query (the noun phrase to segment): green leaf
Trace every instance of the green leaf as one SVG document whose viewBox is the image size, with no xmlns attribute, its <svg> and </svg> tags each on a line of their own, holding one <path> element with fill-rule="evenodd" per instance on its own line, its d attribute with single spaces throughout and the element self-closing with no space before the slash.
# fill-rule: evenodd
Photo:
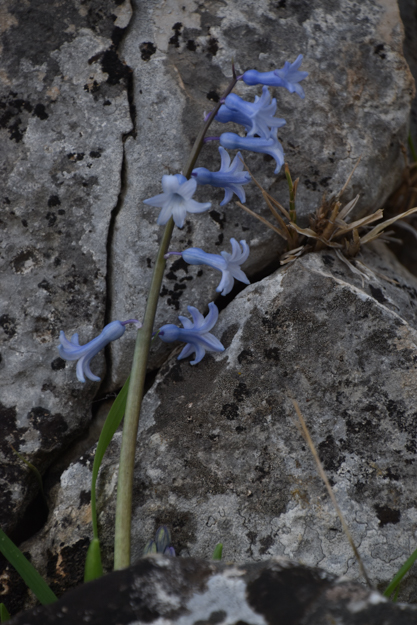
<svg viewBox="0 0 417 625">
<path fill-rule="evenodd" d="M 99 438 L 94 460 L 92 474 L 91 499 L 92 522 L 94 538 L 98 540 L 97 512 L 96 511 L 96 482 L 101 463 L 108 446 L 111 441 L 123 418 L 125 410 L 130 376 L 129 376 L 114 402 L 108 414 Z"/>
<path fill-rule="evenodd" d="M 218 543 L 215 548 L 212 556 L 212 560 L 221 560 L 223 547 L 222 543 Z"/>
<path fill-rule="evenodd" d="M 0 551 L 21 576 L 27 585 L 33 592 L 43 606 L 57 601 L 57 598 L 46 582 L 18 548 L 7 536 L 0 528 Z"/>
<path fill-rule="evenodd" d="M 100 547 L 99 540 L 94 537 L 89 546 L 86 558 L 85 568 L 84 575 L 84 582 L 88 582 L 103 576 L 103 571 L 101 559 Z"/>
<path fill-rule="evenodd" d="M 383 594 L 387 597 L 390 597 L 393 592 L 398 589 L 398 587 L 401 581 L 417 559 L 417 548 L 407 560 L 404 564 L 399 570 Z M 398 597 L 398 590 L 397 595 Z"/>
<path fill-rule="evenodd" d="M 7 621 L 11 618 L 9 613 L 4 603 L 0 603 L 0 623 L 3 623 Z"/>
</svg>

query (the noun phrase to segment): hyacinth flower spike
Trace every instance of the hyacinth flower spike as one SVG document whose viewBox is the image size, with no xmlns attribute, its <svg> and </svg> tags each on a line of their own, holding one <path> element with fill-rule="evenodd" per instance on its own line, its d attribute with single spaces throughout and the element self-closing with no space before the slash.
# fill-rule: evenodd
<svg viewBox="0 0 417 625">
<path fill-rule="evenodd" d="M 308 76 L 308 72 L 298 70 L 302 62 L 303 55 L 299 55 L 292 65 L 286 60 L 283 69 L 275 70 L 268 72 L 259 72 L 256 70 L 247 70 L 242 76 L 243 81 L 248 85 L 255 85 L 260 84 L 278 87 L 284 87 L 291 93 L 295 92 L 303 99 L 305 96 L 303 89 L 299 83 Z"/>
<path fill-rule="evenodd" d="M 234 238 L 230 238 L 230 242 L 232 246 L 232 254 L 222 250 L 221 254 L 213 254 L 207 253 L 199 248 L 190 248 L 181 253 L 182 257 L 188 264 L 199 265 L 203 264 L 214 268 L 222 272 L 222 279 L 216 290 L 223 295 L 227 295 L 233 288 L 235 279 L 249 285 L 250 283 L 244 272 L 240 269 L 240 265 L 247 260 L 250 250 L 245 240 L 241 240 L 239 244 Z"/>
<path fill-rule="evenodd" d="M 269 138 L 245 137 L 241 137 L 234 133 L 223 133 L 220 137 L 220 144 L 227 149 L 241 149 L 255 152 L 268 154 L 273 157 L 277 165 L 274 173 L 277 174 L 280 170 L 284 162 L 284 154 L 282 146 L 278 140 L 277 135 L 277 128 L 271 129 Z"/>
<path fill-rule="evenodd" d="M 217 321 L 219 312 L 217 307 L 212 301 L 209 305 L 209 313 L 205 318 L 194 306 L 188 306 L 187 308 L 192 317 L 193 321 L 183 316 L 178 317 L 184 328 L 180 328 L 172 324 L 163 325 L 160 329 L 158 335 L 161 340 L 168 343 L 176 341 L 181 341 L 187 343 L 178 357 L 178 361 L 194 353 L 196 358 L 189 364 L 194 365 L 200 362 L 204 356 L 206 352 L 222 352 L 225 348 L 218 339 L 209 332 L 214 326 Z"/>
<path fill-rule="evenodd" d="M 221 169 L 217 172 L 212 172 L 203 167 L 199 167 L 193 170 L 191 175 L 196 180 L 197 184 L 202 185 L 210 184 L 211 186 L 223 188 L 225 192 L 224 198 L 220 204 L 222 206 L 227 204 L 232 198 L 234 192 L 241 202 L 245 202 L 246 196 L 242 185 L 248 183 L 251 178 L 249 172 L 243 171 L 244 167 L 243 159 L 240 152 L 236 155 L 232 163 L 229 155 L 225 149 L 220 146 L 219 150 L 221 157 Z"/>
<path fill-rule="evenodd" d="M 192 199 L 197 187 L 197 182 L 193 179 L 188 180 L 180 173 L 175 175 L 163 175 L 162 182 L 163 193 L 145 200 L 144 203 L 151 206 L 162 208 L 157 221 L 158 225 L 165 225 L 172 216 L 177 227 L 181 228 L 183 227 L 187 212 L 192 213 L 199 213 L 204 212 L 211 207 L 211 203 L 200 203 Z"/>
<path fill-rule="evenodd" d="M 233 122 L 244 126 L 248 136 L 251 137 L 258 135 L 259 137 L 268 138 L 270 133 L 270 129 L 274 127 L 279 128 L 286 124 L 285 119 L 273 117 L 277 107 L 276 98 L 273 99 L 267 87 L 263 86 L 261 97 L 256 96 L 254 102 L 248 102 L 244 100 L 237 95 L 232 93 L 225 98 L 225 103 L 220 108 L 215 118 L 218 121 L 224 123 L 229 122 Z"/>
<path fill-rule="evenodd" d="M 58 350 L 61 358 L 68 361 L 73 361 L 78 360 L 76 371 L 77 378 L 80 382 L 85 383 L 85 377 L 93 381 L 100 381 L 100 378 L 92 373 L 90 367 L 90 363 L 93 357 L 99 353 L 108 343 L 119 338 L 124 334 L 126 325 L 132 323 L 139 329 L 142 325 L 136 320 L 129 320 L 124 322 L 114 321 L 104 327 L 99 336 L 82 346 L 79 345 L 79 340 L 77 332 L 72 336 L 71 341 L 67 339 L 63 331 L 60 332 L 60 343 Z"/>
</svg>

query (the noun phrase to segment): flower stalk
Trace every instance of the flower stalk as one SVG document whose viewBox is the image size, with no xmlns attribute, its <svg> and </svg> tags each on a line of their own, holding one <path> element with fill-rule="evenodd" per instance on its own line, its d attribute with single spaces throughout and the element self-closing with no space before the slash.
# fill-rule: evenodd
<svg viewBox="0 0 417 625">
<path fill-rule="evenodd" d="M 149 352 L 153 328 L 166 261 L 164 257 L 168 250 L 175 222 L 171 216 L 166 225 L 160 245 L 154 269 L 142 327 L 137 336 L 130 379 L 123 429 L 117 492 L 115 532 L 114 570 L 118 570 L 130 566 L 132 501 L 133 479 L 137 433 Z M 183 175 L 189 180 L 193 169 L 204 143 L 204 138 L 224 99 L 233 89 L 238 79 L 233 67 L 233 77 L 225 92 L 208 117 L 197 138 L 192 149 Z"/>
</svg>

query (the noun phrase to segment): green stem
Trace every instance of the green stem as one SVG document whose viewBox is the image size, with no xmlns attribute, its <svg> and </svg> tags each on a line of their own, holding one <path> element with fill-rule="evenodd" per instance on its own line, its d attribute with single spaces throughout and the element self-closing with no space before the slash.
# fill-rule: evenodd
<svg viewBox="0 0 417 625">
<path fill-rule="evenodd" d="M 118 480 L 116 511 L 114 565 L 115 570 L 127 567 L 130 563 L 131 524 L 133 479 L 137 433 L 149 352 L 157 306 L 166 262 L 164 256 L 168 249 L 173 230 L 174 224 L 172 216 L 166 225 L 163 235 L 154 269 L 142 328 L 138 331 L 132 367 L 124 421 Z M 213 110 L 196 139 L 184 172 L 185 178 L 190 178 L 193 169 L 204 143 L 204 137 L 215 116 L 221 105 L 220 100 Z M 233 89 L 238 79 L 233 68 L 233 78 L 221 99 L 225 98 Z"/>
</svg>

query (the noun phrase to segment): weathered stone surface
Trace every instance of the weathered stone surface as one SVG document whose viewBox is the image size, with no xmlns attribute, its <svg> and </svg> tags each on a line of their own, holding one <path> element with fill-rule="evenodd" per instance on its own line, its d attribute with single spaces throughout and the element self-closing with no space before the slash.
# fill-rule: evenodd
<svg viewBox="0 0 417 625">
<path fill-rule="evenodd" d="M 115 572 L 101 579 L 76 589 L 51 606 L 36 608 L 11 620 L 9 625 L 43 625 L 47 624 L 78 625 L 87 621 L 90 625 L 138 625 L 150 623 L 188 625 L 216 624 L 221 625 L 276 625 L 280 623 L 287 625 L 322 625 L 326 622 L 336 622 L 340 625 L 352 625 L 362 623 L 369 625 L 411 625 L 417 621 L 416 607 L 390 603 L 377 592 L 366 590 L 358 584 L 339 580 L 319 569 L 313 569 L 291 562 L 284 558 L 275 558 L 261 564 L 230 565 L 185 558 L 168 558 L 160 556 L 142 559 L 135 565 L 122 571 Z"/>
<path fill-rule="evenodd" d="M 2 211 L 0 225 L 0 270 L 1 274 L 0 315 L 0 416 L 2 436 L 0 442 L 0 526 L 10 532 L 15 526 L 36 489 L 29 471 L 13 454 L 12 445 L 43 473 L 64 446 L 81 433 L 91 418 L 90 402 L 97 389 L 96 385 L 83 386 L 76 382 L 73 371 L 68 375 L 56 349 L 60 329 L 70 334 L 79 331 L 81 341 L 90 339 L 103 324 L 106 308 L 107 249 L 111 214 L 117 205 L 120 188 L 123 151 L 122 137 L 132 129 L 126 87 L 128 69 L 118 58 L 112 35 L 116 42 L 128 22 L 130 4 L 111 0 L 83 3 L 76 0 L 63 3 L 47 1 L 22 3 L 2 2 L 2 68 L 0 72 L 2 164 Z M 97 372 L 104 371 L 102 355 L 94 365 Z"/>
<path fill-rule="evenodd" d="M 122 54 L 134 73 L 134 94 L 137 110 L 137 136 L 126 141 L 126 160 L 129 179 L 123 206 L 116 219 L 112 263 L 115 278 L 111 286 L 112 318 L 128 318 L 133 314 L 142 317 L 160 230 L 154 223 L 159 210 L 142 205 L 142 200 L 159 193 L 162 174 L 179 172 L 185 165 L 190 148 L 198 132 L 204 110 L 210 110 L 210 99 L 218 98 L 230 80 L 232 57 L 241 71 L 255 67 L 262 72 L 281 67 L 285 60 L 304 54 L 303 68 L 311 73 L 305 83 L 305 101 L 280 89 L 274 90 L 278 100 L 278 114 L 288 121 L 279 133 L 293 177 L 301 176 L 298 194 L 300 215 L 305 216 L 316 209 L 324 192 L 336 192 L 342 187 L 358 158 L 363 156 L 345 199 L 362 194 L 356 213 L 378 209 L 400 180 L 403 164 L 400 143 L 405 143 L 414 82 L 402 55 L 402 27 L 396 3 L 381 1 L 326 0 L 286 2 L 228 0 L 224 2 L 209 1 L 201 5 L 191 0 L 183 2 L 163 1 L 136 2 L 130 29 L 123 43 Z M 183 231 L 175 234 L 172 250 L 193 245 L 212 251 L 224 250 L 231 236 L 251 243 L 251 255 L 246 266 L 248 275 L 252 276 L 269 264 L 283 243 L 232 203 L 220 208 L 223 191 L 203 190 L 198 197 L 213 201 L 212 213 L 189 218 Z M 200 267 L 186 268 L 178 260 L 172 269 L 169 262 L 156 324 L 176 322 L 177 314 L 185 314 L 187 304 L 204 307 L 214 297 L 217 275 Z M 287 203 L 288 191 L 283 173 L 274 176 L 274 166 L 261 155 L 244 153 L 245 160 L 258 179 L 282 202 Z M 129 345 L 116 343 L 112 346 L 112 383 L 121 386 L 128 375 L 134 340 Z M 216 143 L 205 147 L 199 163 L 211 169 L 218 169 L 219 159 Z M 247 205 L 270 218 L 256 188 L 247 191 Z M 151 368 L 159 365 L 167 351 L 166 345 L 156 342 L 150 362 Z M 236 91 L 245 97 L 259 93 L 260 87 L 249 89 L 240 82 Z M 224 131 L 224 126 L 216 124 L 210 134 L 217 135 Z"/>
<path fill-rule="evenodd" d="M 380 590 L 384 588 L 415 547 L 416 508 L 415 503 L 417 316 L 417 282 L 380 243 L 365 252 L 356 266 L 367 272 L 366 285 L 330 252 L 309 255 L 246 289 L 223 311 L 215 332 L 227 348 L 223 355 L 207 356 L 196 368 L 172 358 L 162 370 L 145 398 L 139 433 L 134 488 L 133 555 L 137 557 L 160 523 L 171 527 L 174 547 L 181 556 L 210 557 L 214 544 L 222 541 L 227 561 L 258 561 L 280 554 L 355 580 L 362 577 L 309 451 L 295 426 L 291 395 L 299 401 L 321 459 L 371 579 Z M 24 546 L 58 592 L 74 568 L 73 560 L 91 536 L 88 496 L 92 456 L 72 465 L 63 474 L 54 512 L 40 534 Z M 99 519 L 105 566 L 111 570 L 115 500 L 120 438 L 117 434 L 106 456 L 99 483 Z M 415 601 L 415 573 L 404 582 L 401 597 Z M 52 556 L 59 566 L 47 568 Z"/>
</svg>

